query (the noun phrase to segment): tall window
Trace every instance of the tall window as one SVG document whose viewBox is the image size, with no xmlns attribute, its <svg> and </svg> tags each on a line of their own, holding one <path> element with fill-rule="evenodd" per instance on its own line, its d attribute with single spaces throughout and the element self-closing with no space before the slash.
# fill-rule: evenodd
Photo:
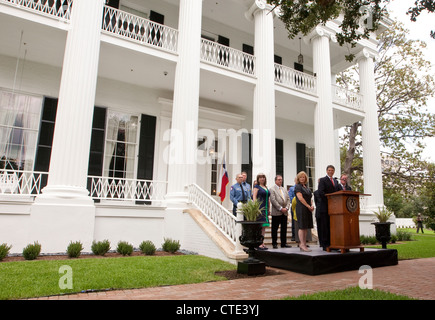
<svg viewBox="0 0 435 320">
<path fill-rule="evenodd" d="M 18 170 L 25 170 L 32 171 L 34 166 L 35 156 L 38 134 L 42 101 L 41 97 L 26 95 L 0 90 L 0 169 L 6 168 Z"/>
<path fill-rule="evenodd" d="M 135 177 L 135 164 L 137 144 L 138 124 L 138 116 L 130 115 L 109 111 L 107 122 L 104 167 L 103 176 L 121 178 L 127 178 L 131 179 Z"/>
<path fill-rule="evenodd" d="M 306 172 L 308 176 L 308 185 L 313 192 L 315 188 L 317 188 L 317 183 L 315 180 L 315 149 L 312 147 L 306 147 Z"/>
</svg>

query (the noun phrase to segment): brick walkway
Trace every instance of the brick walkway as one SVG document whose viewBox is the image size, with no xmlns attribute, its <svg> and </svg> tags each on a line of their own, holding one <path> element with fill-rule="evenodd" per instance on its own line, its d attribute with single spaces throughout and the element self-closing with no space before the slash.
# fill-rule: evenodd
<svg viewBox="0 0 435 320">
<path fill-rule="evenodd" d="M 324 275 L 310 276 L 283 270 L 279 270 L 281 274 L 272 276 L 195 284 L 128 290 L 122 290 L 102 292 L 85 293 L 70 295 L 37 298 L 40 300 L 147 300 L 262 300 L 279 299 L 286 296 L 295 296 L 317 292 L 341 289 L 351 286 L 358 286 L 360 279 L 364 274 L 358 274 L 358 270 Z M 435 300 L 435 258 L 398 261 L 398 265 L 373 269 L 373 288 L 420 299 Z"/>
</svg>

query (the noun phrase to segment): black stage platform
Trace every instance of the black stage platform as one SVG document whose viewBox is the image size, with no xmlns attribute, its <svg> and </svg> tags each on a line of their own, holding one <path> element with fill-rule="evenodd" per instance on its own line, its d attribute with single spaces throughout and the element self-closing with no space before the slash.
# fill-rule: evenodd
<svg viewBox="0 0 435 320">
<path fill-rule="evenodd" d="M 398 259 L 397 250 L 393 249 L 377 249 L 365 248 L 363 253 L 358 249 L 350 249 L 349 252 L 341 253 L 338 251 L 325 252 L 319 246 L 311 246 L 311 252 L 301 252 L 298 247 L 265 250 L 265 251 L 256 250 L 255 255 L 256 258 L 266 263 L 267 266 L 288 270 L 309 275 L 316 275 L 346 271 L 357 270 L 363 265 L 367 265 L 372 268 L 396 265 L 398 264 Z"/>
</svg>

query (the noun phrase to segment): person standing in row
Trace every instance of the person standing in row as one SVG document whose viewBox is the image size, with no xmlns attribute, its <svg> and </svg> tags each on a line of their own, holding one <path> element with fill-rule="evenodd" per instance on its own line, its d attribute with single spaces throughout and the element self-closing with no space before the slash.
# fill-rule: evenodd
<svg viewBox="0 0 435 320">
<path fill-rule="evenodd" d="M 290 198 L 286 190 L 282 187 L 282 183 L 283 179 L 281 175 L 275 176 L 275 185 L 270 188 L 270 201 L 271 205 L 272 227 L 271 233 L 272 235 L 272 242 L 273 248 L 277 248 L 277 236 L 278 228 L 280 228 L 280 232 L 281 248 L 290 247 L 286 244 L 287 240 L 287 230 L 288 216 L 290 209 Z"/>
<path fill-rule="evenodd" d="M 316 216 L 317 226 L 318 232 L 319 244 L 325 251 L 330 245 L 330 220 L 328 212 L 328 200 L 326 194 L 334 193 L 334 192 L 342 190 L 336 178 L 333 177 L 336 168 L 332 165 L 328 165 L 326 169 L 327 175 L 324 177 L 319 179 L 318 188 L 318 194 L 319 204 L 316 210 Z"/>
<path fill-rule="evenodd" d="M 232 201 L 233 205 L 233 212 L 234 216 L 237 216 L 237 205 L 239 202 L 246 203 L 249 199 L 250 201 L 251 195 L 250 188 L 243 187 L 243 179 L 244 179 L 242 174 L 238 174 L 236 178 L 236 183 L 231 187 L 230 194 L 230 200 Z"/>
<path fill-rule="evenodd" d="M 298 233 L 299 238 L 300 242 L 299 246 L 301 251 L 308 252 L 312 251 L 307 247 L 306 239 L 307 239 L 308 228 L 309 229 L 313 228 L 313 218 L 312 213 L 314 209 L 312 198 L 312 193 L 308 185 L 308 178 L 307 174 L 303 170 L 297 174 L 297 184 L 295 185 L 296 205 L 296 214 L 299 228 Z"/>
<path fill-rule="evenodd" d="M 262 209 L 262 213 L 257 220 L 264 222 L 262 226 L 262 234 L 264 237 L 265 231 L 265 227 L 269 227 L 269 222 L 268 218 L 270 209 L 270 192 L 267 186 L 267 178 L 263 173 L 258 174 L 256 179 L 257 183 L 253 189 L 253 201 L 258 200 L 260 203 L 260 209 Z M 258 248 L 261 250 L 268 250 L 264 243 Z"/>
<path fill-rule="evenodd" d="M 341 189 L 341 190 L 350 191 L 352 190 L 348 183 L 348 176 L 346 174 L 342 174 L 340 178 L 340 182 L 339 185 Z"/>
</svg>

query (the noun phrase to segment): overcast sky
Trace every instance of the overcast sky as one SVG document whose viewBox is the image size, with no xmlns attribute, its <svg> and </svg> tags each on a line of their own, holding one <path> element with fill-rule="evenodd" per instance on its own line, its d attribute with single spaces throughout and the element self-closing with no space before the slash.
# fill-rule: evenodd
<svg viewBox="0 0 435 320">
<path fill-rule="evenodd" d="M 430 37 L 430 31 L 435 29 L 435 13 L 430 13 L 424 12 L 418 17 L 416 22 L 412 22 L 409 15 L 406 14 L 408 8 L 414 6 L 415 0 L 392 0 L 388 7 L 391 14 L 391 18 L 403 22 L 405 26 L 409 31 L 409 39 L 417 39 L 426 42 L 428 46 L 426 51 L 427 59 L 432 62 L 432 72 L 435 76 L 435 39 Z M 423 157 L 432 162 L 435 162 L 435 137 L 428 139 L 425 141 L 427 145 L 423 155 Z M 435 98 L 432 98 L 428 105 L 431 112 L 435 114 Z"/>
</svg>

